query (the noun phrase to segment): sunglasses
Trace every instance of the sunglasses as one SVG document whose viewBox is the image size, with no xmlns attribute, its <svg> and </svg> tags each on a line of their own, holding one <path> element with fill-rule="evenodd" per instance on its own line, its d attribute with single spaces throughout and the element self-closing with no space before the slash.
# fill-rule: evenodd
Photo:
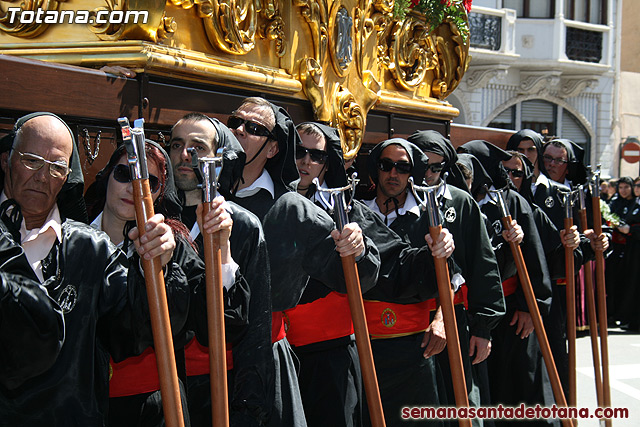
<svg viewBox="0 0 640 427">
<path fill-rule="evenodd" d="M 437 163 L 430 163 L 426 165 L 426 171 L 431 170 L 432 173 L 439 173 L 443 170 L 444 166 L 444 160 L 443 162 Z"/>
<path fill-rule="evenodd" d="M 412 165 L 408 162 L 404 161 L 398 162 L 394 162 L 387 158 L 383 158 L 378 161 L 377 166 L 379 170 L 385 172 L 389 172 L 395 167 L 398 174 L 410 174 L 412 170 Z"/>
<path fill-rule="evenodd" d="M 524 175 L 524 171 L 522 170 L 507 168 L 505 167 L 506 172 L 512 175 L 513 177 L 518 178 L 522 178 Z"/>
<path fill-rule="evenodd" d="M 113 178 L 118 182 L 123 183 L 127 183 L 131 182 L 131 176 L 129 166 L 123 164 L 119 164 L 114 167 L 113 172 Z M 148 179 L 150 187 L 152 193 L 156 193 L 160 188 L 161 184 L 159 178 L 155 176 L 150 174 Z"/>
<path fill-rule="evenodd" d="M 633 185 L 635 186 L 633 187 L 640 188 L 640 183 L 638 183 Z"/>
<path fill-rule="evenodd" d="M 20 156 L 20 161 L 22 165 L 31 170 L 36 171 L 42 168 L 45 164 L 49 164 L 49 174 L 55 178 L 64 178 L 72 171 L 66 163 L 67 162 L 59 161 L 49 161 L 40 156 L 30 153 L 24 153 L 17 151 Z"/>
<path fill-rule="evenodd" d="M 555 158 L 549 155 L 543 155 L 543 157 L 544 161 L 553 164 L 560 165 L 568 163 L 568 161 L 564 159 L 560 158 Z"/>
<path fill-rule="evenodd" d="M 296 160 L 302 160 L 308 153 L 311 160 L 316 163 L 320 164 L 324 164 L 328 158 L 328 153 L 325 151 L 317 149 L 310 149 L 298 144 L 296 147 Z"/>
<path fill-rule="evenodd" d="M 233 129 L 237 129 L 243 124 L 246 132 L 252 135 L 263 137 L 267 137 L 272 139 L 276 139 L 268 128 L 263 125 L 256 122 L 244 119 L 234 115 L 233 115 L 228 118 L 227 123 L 228 128 Z"/>
</svg>

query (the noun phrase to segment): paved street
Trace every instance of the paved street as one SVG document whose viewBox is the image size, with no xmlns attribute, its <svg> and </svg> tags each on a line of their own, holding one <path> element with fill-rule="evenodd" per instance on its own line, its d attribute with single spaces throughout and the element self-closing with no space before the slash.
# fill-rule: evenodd
<svg viewBox="0 0 640 427">
<path fill-rule="evenodd" d="M 620 427 L 636 427 L 640 425 L 640 334 L 623 331 L 619 329 L 609 329 L 609 340 L 610 378 L 612 406 L 629 408 L 629 420 L 613 420 L 613 426 Z M 577 339 L 577 369 L 578 407 L 588 407 L 591 412 L 597 407 L 590 337 L 586 335 Z M 580 427 L 598 427 L 598 420 L 592 419 L 579 421 Z"/>
</svg>

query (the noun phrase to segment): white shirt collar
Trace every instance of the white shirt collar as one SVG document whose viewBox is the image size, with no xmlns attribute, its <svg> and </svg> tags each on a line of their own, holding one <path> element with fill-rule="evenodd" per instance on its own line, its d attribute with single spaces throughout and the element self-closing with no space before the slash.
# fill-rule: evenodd
<svg viewBox="0 0 640 427">
<path fill-rule="evenodd" d="M 377 197 L 371 200 L 365 201 L 364 202 L 371 210 L 377 214 L 384 220 L 387 225 L 391 225 L 394 220 L 400 215 L 404 215 L 409 211 L 417 217 L 421 216 L 420 215 L 420 209 L 413 195 L 408 191 L 404 205 L 396 210 L 394 210 L 385 215 L 381 212 L 376 201 Z"/>
<path fill-rule="evenodd" d="M 322 205 L 323 209 L 327 210 L 331 208 L 330 207 L 327 202 L 326 197 L 323 197 L 320 193 L 320 191 L 316 191 L 313 195 L 311 199 L 314 202 L 318 202 Z M 319 185 L 318 189 L 328 189 L 328 187 L 325 180 Z"/>
<path fill-rule="evenodd" d="M 275 193 L 273 180 L 265 168 L 262 173 L 252 184 L 245 188 L 238 190 L 235 195 L 237 197 L 242 198 L 251 196 L 255 194 L 261 189 L 265 189 L 271 194 L 272 198 L 275 198 Z"/>
<path fill-rule="evenodd" d="M 542 173 L 540 173 L 535 181 L 532 182 L 531 187 L 532 193 L 535 195 L 538 185 L 542 185 L 548 188 L 551 186 L 550 181 L 548 177 Z"/>
<path fill-rule="evenodd" d="M 45 232 L 50 227 L 55 233 L 58 241 L 62 241 L 61 232 L 61 224 L 62 222 L 57 202 L 51 210 L 47 218 L 43 224 L 42 227 L 30 230 L 26 230 L 26 225 L 24 219 L 22 221 L 20 230 L 22 242 L 23 241 L 41 232 Z M 8 199 L 4 191 L 0 195 L 0 204 Z"/>
<path fill-rule="evenodd" d="M 487 193 L 483 199 L 478 202 L 478 205 L 481 206 L 486 205 L 484 204 L 490 203 L 495 204 L 495 202 L 493 198 L 491 197 L 489 192 L 487 192 Z M 490 190 L 495 190 L 495 187 L 492 185 L 490 188 Z"/>
</svg>

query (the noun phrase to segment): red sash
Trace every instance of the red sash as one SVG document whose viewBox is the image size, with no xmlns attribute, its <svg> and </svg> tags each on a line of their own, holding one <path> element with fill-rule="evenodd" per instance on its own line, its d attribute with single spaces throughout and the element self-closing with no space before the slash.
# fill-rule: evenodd
<svg viewBox="0 0 640 427">
<path fill-rule="evenodd" d="M 208 348 L 200 344 L 195 337 L 185 346 L 185 356 L 186 372 L 187 376 L 207 375 L 210 373 L 209 356 L 209 352 Z M 226 343 L 226 358 L 227 370 L 233 369 L 233 361 L 231 345 L 230 343 Z"/>
<path fill-rule="evenodd" d="M 514 294 L 517 288 L 519 283 L 517 275 L 516 275 L 502 282 L 502 285 L 504 297 Z"/>
<path fill-rule="evenodd" d="M 466 284 L 463 284 L 460 288 L 454 295 L 453 301 L 454 305 L 460 304 L 464 304 L 466 310 L 468 307 L 467 294 L 468 290 Z M 428 306 L 430 311 L 436 310 L 438 306 L 437 298 L 433 298 L 426 301 L 430 304 Z"/>
<path fill-rule="evenodd" d="M 129 396 L 156 391 L 160 389 L 157 364 L 155 353 L 152 347 L 148 347 L 141 355 L 128 358 L 121 362 L 115 363 L 111 358 L 110 363 L 110 368 L 111 372 L 109 384 L 109 397 L 116 397 Z"/>
<path fill-rule="evenodd" d="M 354 333 L 350 310 L 347 295 L 331 291 L 326 297 L 306 304 L 302 304 L 284 312 L 285 318 L 287 339 L 292 345 L 301 346 L 348 336 Z"/>
<path fill-rule="evenodd" d="M 364 300 L 364 305 L 369 333 L 372 338 L 390 338 L 409 335 L 426 330 L 430 323 L 430 305 L 429 300 L 414 304 L 400 304 L 378 301 L 368 301 Z"/>
<path fill-rule="evenodd" d="M 283 312 L 272 312 L 272 343 L 274 343 L 285 338 L 286 334 L 285 324 L 283 316 Z"/>
</svg>

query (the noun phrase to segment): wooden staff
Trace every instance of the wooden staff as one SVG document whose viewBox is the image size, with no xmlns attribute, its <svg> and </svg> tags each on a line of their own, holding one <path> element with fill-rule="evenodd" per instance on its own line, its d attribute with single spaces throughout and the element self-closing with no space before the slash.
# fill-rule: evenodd
<svg viewBox="0 0 640 427">
<path fill-rule="evenodd" d="M 165 422 L 168 427 L 184 427 L 184 422 L 171 329 L 163 270 L 159 256 L 149 260 L 141 258 L 142 267 L 144 272 L 154 344 L 154 348 L 156 356 Z M 141 238 L 145 233 L 145 225 L 149 218 L 154 215 L 153 201 L 148 180 L 148 172 L 146 160 L 144 135 L 142 119 L 136 120 L 134 129 L 130 129 L 128 120 L 124 117 L 117 120 L 121 124 L 123 139 L 127 150 L 128 160 L 132 181 L 137 227 Z"/>
<path fill-rule="evenodd" d="M 364 385 L 371 421 L 373 427 L 386 427 L 372 352 L 368 329 L 366 320 L 358 271 L 354 254 L 341 258 L 346 283 L 348 300 L 352 319 Z M 355 190 L 356 181 L 354 173 L 351 185 L 342 188 L 330 189 L 321 189 L 316 177 L 314 182 L 318 191 L 329 193 L 333 201 L 327 205 L 333 205 L 336 227 L 341 233 L 345 225 L 349 222 L 347 213 L 348 209 L 343 193 L 348 190 Z"/>
<path fill-rule="evenodd" d="M 610 408 L 611 404 L 609 371 L 608 338 L 607 308 L 606 303 L 605 276 L 604 269 L 604 255 L 602 250 L 596 250 L 596 276 L 597 294 L 598 306 L 597 304 L 601 347 L 603 403 L 605 408 Z M 600 209 L 599 186 L 599 179 L 600 171 L 599 165 L 591 175 L 589 185 L 592 199 L 594 231 L 597 238 L 602 234 L 602 221 Z M 605 419 L 605 426 L 610 427 L 612 424 L 611 419 Z"/>
<path fill-rule="evenodd" d="M 576 407 L 577 400 L 576 387 L 576 317 L 575 296 L 574 249 L 565 246 L 565 267 L 566 289 L 566 322 L 568 345 L 568 361 L 569 387 L 568 404 L 572 407 Z M 565 212 L 564 225 L 565 233 L 568 234 L 573 226 L 573 192 L 561 192 L 560 195 Z"/>
<path fill-rule="evenodd" d="M 220 233 L 210 234 L 201 229 L 204 246 L 208 339 L 212 416 L 213 427 L 229 427 L 229 413 L 227 379 L 226 348 L 224 317 L 224 308 Z M 198 160 L 196 149 L 189 149 L 196 175 L 202 179 L 203 199 L 203 219 L 211 210 L 211 203 L 216 194 L 218 174 L 222 166 L 222 157 L 202 158 Z"/>
<path fill-rule="evenodd" d="M 589 330 L 591 342 L 592 354 L 597 401 L 599 407 L 603 407 L 602 392 L 602 380 L 600 362 L 598 339 L 597 322 L 592 264 L 589 260 L 584 266 L 585 293 L 586 293 Z M 586 208 L 585 195 L 583 187 L 579 185 L 579 219 L 582 234 L 588 228 Z"/>
<path fill-rule="evenodd" d="M 556 403 L 558 407 L 567 407 L 566 401 L 553 356 L 551 352 L 548 340 L 536 300 L 520 246 L 514 242 L 509 242 L 513 258 L 516 264 L 519 279 L 533 323 L 545 364 L 547 369 Z M 502 190 L 490 190 L 490 192 L 496 194 L 499 207 L 502 213 L 502 222 L 503 226 L 507 231 L 512 228 L 511 223 L 512 219 L 504 200 Z M 564 427 L 573 427 L 573 423 L 571 419 L 562 419 L 561 421 Z"/>
<path fill-rule="evenodd" d="M 468 396 L 463 365 L 453 300 L 455 296 L 450 284 L 450 278 L 446 259 L 433 257 L 436 271 L 439 299 L 444 321 L 448 354 L 456 404 L 457 408 L 469 408 Z M 420 203 L 422 209 L 427 212 L 429 220 L 429 233 L 434 242 L 438 239 L 442 229 L 436 195 L 442 184 L 446 185 L 443 178 L 437 186 L 425 187 L 415 185 L 412 177 L 410 183 L 413 194 Z M 469 418 L 459 418 L 458 422 L 460 427 L 469 427 L 473 424 Z M 424 193 L 425 198 L 419 197 L 418 192 Z"/>
</svg>

